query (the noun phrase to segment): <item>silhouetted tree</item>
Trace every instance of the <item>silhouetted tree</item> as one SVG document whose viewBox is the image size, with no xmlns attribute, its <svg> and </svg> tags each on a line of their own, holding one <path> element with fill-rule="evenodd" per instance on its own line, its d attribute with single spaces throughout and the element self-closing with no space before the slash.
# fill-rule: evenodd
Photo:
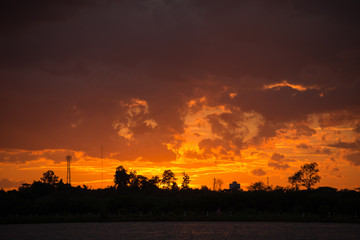
<svg viewBox="0 0 360 240">
<path fill-rule="evenodd" d="M 289 177 L 288 180 L 289 183 L 292 184 L 293 188 L 297 191 L 298 190 L 300 185 L 301 185 L 302 174 L 301 171 L 299 171 L 294 174 L 294 175 Z"/>
<path fill-rule="evenodd" d="M 183 177 L 183 180 L 181 186 L 182 189 L 187 189 L 189 188 L 189 184 L 191 180 L 190 179 L 189 175 L 184 172 L 182 173 Z"/>
<path fill-rule="evenodd" d="M 58 181 L 59 177 L 57 176 L 56 176 L 52 170 L 48 170 L 47 172 L 43 173 L 43 177 L 40 178 L 41 182 L 44 183 L 48 184 L 53 185 L 57 184 L 59 180 Z"/>
<path fill-rule="evenodd" d="M 175 191 L 179 190 L 179 188 L 177 182 L 173 181 L 171 184 L 171 190 L 177 190 Z"/>
<path fill-rule="evenodd" d="M 165 170 L 163 173 L 161 183 L 166 187 L 164 188 L 170 189 L 174 184 L 172 183 L 176 183 L 177 178 L 175 178 L 175 174 L 170 170 Z"/>
<path fill-rule="evenodd" d="M 22 186 L 19 187 L 18 190 L 21 191 L 25 190 L 30 189 L 31 185 L 31 184 L 26 183 L 22 183 Z"/>
<path fill-rule="evenodd" d="M 140 177 L 138 176 L 136 171 L 132 171 L 131 173 L 130 171 L 129 178 L 129 185 L 131 188 L 138 189 L 141 187 L 140 184 Z"/>
<path fill-rule="evenodd" d="M 130 172 L 130 187 L 134 189 L 144 189 L 152 187 L 147 177 L 141 175 L 137 175 L 136 171 L 132 171 L 134 172 Z"/>
<path fill-rule="evenodd" d="M 154 188 L 158 188 L 158 186 L 161 181 L 159 177 L 157 176 L 153 176 L 152 178 L 148 180 L 149 187 Z"/>
<path fill-rule="evenodd" d="M 115 173 L 114 178 L 115 187 L 118 189 L 122 189 L 126 188 L 129 184 L 130 180 L 130 175 L 128 174 L 126 169 L 122 166 L 118 166 Z"/>
<path fill-rule="evenodd" d="M 222 189 L 223 181 L 222 179 L 218 179 L 214 178 L 213 181 L 213 190 L 216 191 L 220 191 Z"/>
<path fill-rule="evenodd" d="M 284 192 L 284 187 L 280 186 L 276 186 L 276 188 L 275 186 L 273 190 L 277 192 Z"/>
<path fill-rule="evenodd" d="M 265 191 L 269 188 L 265 185 L 265 183 L 261 181 L 257 182 L 256 182 L 250 185 L 248 188 L 249 191 Z"/>
<path fill-rule="evenodd" d="M 294 187 L 296 189 L 298 189 L 299 185 L 304 187 L 308 190 L 310 190 L 315 184 L 319 182 L 321 178 L 318 174 L 319 170 L 318 168 L 318 164 L 316 162 L 312 162 L 314 163 L 304 164 L 301 168 L 301 169 L 292 176 L 289 177 L 288 180 Z"/>
</svg>

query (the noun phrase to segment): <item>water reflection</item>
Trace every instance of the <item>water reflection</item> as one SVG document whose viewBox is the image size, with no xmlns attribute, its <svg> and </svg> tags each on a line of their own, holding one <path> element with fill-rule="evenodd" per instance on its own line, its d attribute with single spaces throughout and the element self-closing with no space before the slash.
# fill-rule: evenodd
<svg viewBox="0 0 360 240">
<path fill-rule="evenodd" d="M 236 239 L 291 239 L 295 240 L 302 239 L 326 240 L 339 239 L 359 239 L 360 233 L 360 225 L 356 224 L 335 224 L 313 223 L 279 223 L 273 222 L 269 223 L 245 222 L 144 222 L 120 222 L 118 223 L 69 223 L 47 224 L 28 224 L 6 225 L 0 225 L 1 239 L 8 239 L 21 240 L 25 239 L 52 240 L 60 239 L 65 240 L 69 239 L 90 240 L 94 239 L 98 240 L 127 239 L 131 240 L 144 239 L 177 239 L 181 240 L 194 239 L 206 240 L 219 239 L 223 240 L 227 239 L 231 240 Z"/>
</svg>

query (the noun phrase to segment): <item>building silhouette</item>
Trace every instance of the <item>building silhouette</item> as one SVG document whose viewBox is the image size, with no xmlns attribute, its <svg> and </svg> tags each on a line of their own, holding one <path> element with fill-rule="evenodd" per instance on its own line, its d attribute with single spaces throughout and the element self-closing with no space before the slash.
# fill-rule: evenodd
<svg viewBox="0 0 360 240">
<path fill-rule="evenodd" d="M 233 181 L 233 182 L 229 184 L 229 189 L 232 190 L 240 190 L 240 184 L 235 181 Z"/>
</svg>

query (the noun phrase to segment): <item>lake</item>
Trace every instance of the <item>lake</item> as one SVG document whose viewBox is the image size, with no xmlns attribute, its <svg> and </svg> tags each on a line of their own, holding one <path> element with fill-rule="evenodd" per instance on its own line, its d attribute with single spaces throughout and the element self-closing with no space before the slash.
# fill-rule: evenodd
<svg viewBox="0 0 360 240">
<path fill-rule="evenodd" d="M 26 239 L 37 240 L 54 240 L 58 239 L 65 240 L 69 239 L 74 240 L 110 240 L 114 239 L 118 240 L 125 239 L 133 240 L 142 239 L 165 239 L 178 240 L 197 239 L 206 240 L 219 239 L 223 240 L 244 239 L 265 239 L 270 240 L 287 239 L 296 240 L 300 239 L 313 240 L 335 240 L 344 239 L 351 240 L 360 239 L 360 224 L 320 223 L 295 223 L 273 222 L 105 222 L 103 223 L 63 223 L 41 224 L 18 224 L 0 225 L 0 239 L 5 240 L 22 240 Z"/>
</svg>

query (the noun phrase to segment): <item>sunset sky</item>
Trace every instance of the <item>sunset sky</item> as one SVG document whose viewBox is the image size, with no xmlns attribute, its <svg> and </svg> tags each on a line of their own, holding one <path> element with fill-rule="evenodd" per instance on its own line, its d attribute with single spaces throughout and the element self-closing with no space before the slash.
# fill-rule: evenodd
<svg viewBox="0 0 360 240">
<path fill-rule="evenodd" d="M 72 154 L 72 185 L 86 185 L 96 188 L 112 185 L 115 168 L 120 165 L 145 176 L 161 175 L 164 170 L 171 169 L 180 180 L 183 170 L 191 176 L 191 187 L 212 186 L 213 178 L 222 178 L 226 189 L 231 181 L 238 181 L 244 189 L 255 181 L 266 181 L 268 176 L 271 185 L 288 186 L 287 179 L 305 163 L 318 162 L 322 179 L 318 185 L 352 189 L 360 186 L 360 1 L 257 1 L 189 1 L 185 0 L 113 1 L 10 1 L 0 6 L 0 188 L 9 189 L 39 180 L 43 172 L 51 169 L 66 182 L 66 154 Z M 101 146 L 103 146 L 103 169 L 101 162 Z"/>
</svg>

